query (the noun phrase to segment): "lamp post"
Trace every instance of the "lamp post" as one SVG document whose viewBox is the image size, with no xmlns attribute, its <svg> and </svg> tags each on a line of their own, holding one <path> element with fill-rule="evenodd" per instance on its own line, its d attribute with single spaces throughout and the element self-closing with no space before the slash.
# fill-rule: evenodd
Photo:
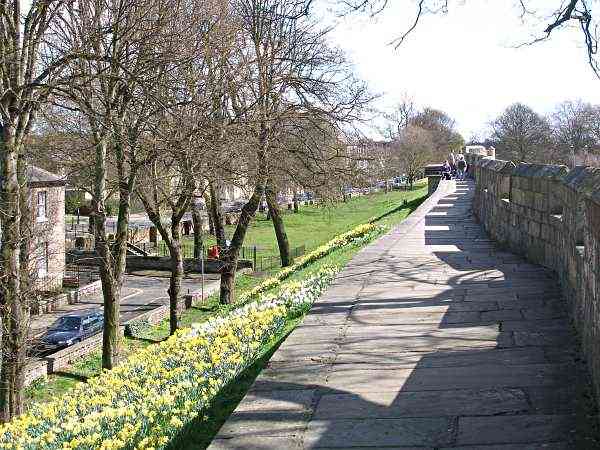
<svg viewBox="0 0 600 450">
<path fill-rule="evenodd" d="M 574 168 L 575 166 L 575 148 L 573 144 L 570 144 L 571 162 L 571 168 Z"/>
<path fill-rule="evenodd" d="M 203 303 L 204 299 L 204 286 L 205 282 L 204 275 L 204 247 L 203 243 L 202 243 L 200 251 L 201 265 L 201 300 Z"/>
</svg>

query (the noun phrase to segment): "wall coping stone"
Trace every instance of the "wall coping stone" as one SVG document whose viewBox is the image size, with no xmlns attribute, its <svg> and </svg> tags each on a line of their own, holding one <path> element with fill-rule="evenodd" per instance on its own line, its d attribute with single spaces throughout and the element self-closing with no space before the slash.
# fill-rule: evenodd
<svg viewBox="0 0 600 450">
<path fill-rule="evenodd" d="M 596 203 L 600 204 L 600 168 L 585 166 L 576 166 L 564 177 L 563 182 L 571 189 L 591 199 Z"/>
<path fill-rule="evenodd" d="M 511 173 L 515 166 L 515 164 L 511 161 L 497 160 L 485 158 L 485 159 L 480 160 L 479 166 L 486 169 L 496 172 L 501 173 Z"/>
<path fill-rule="evenodd" d="M 539 164 L 528 163 L 520 162 L 513 171 L 513 176 L 537 178 L 546 178 L 554 180 L 562 180 L 569 172 L 567 166 L 561 165 Z"/>
<path fill-rule="evenodd" d="M 475 164 L 479 166 L 483 165 L 485 162 L 490 161 L 495 161 L 495 159 L 489 156 L 487 157 L 482 157 L 479 155 L 474 155 L 468 154 L 472 157 L 471 158 L 476 160 Z"/>
</svg>

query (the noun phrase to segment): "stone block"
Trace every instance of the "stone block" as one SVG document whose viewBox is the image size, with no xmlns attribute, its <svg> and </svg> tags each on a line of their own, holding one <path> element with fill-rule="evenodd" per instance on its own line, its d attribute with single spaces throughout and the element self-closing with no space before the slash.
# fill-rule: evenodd
<svg viewBox="0 0 600 450">
<path fill-rule="evenodd" d="M 372 419 L 313 420 L 309 424 L 304 439 L 305 448 L 344 448 L 349 442 L 358 447 L 383 447 L 440 446 L 452 444 L 453 438 L 453 424 L 451 419 L 442 417 L 428 418 Z"/>
<path fill-rule="evenodd" d="M 413 392 L 398 392 L 394 391 L 357 394 L 324 394 L 319 401 L 313 418 L 318 420 L 325 419 L 349 419 L 366 417 L 375 418 L 426 417 L 450 416 L 515 414 L 529 410 L 527 398 L 524 391 L 520 389 L 503 388 L 493 389 L 473 390 L 427 391 Z"/>
<path fill-rule="evenodd" d="M 503 444 L 512 443 L 527 443 L 560 441 L 572 438 L 576 428 L 576 417 L 572 415 L 531 415 L 517 416 L 491 417 L 467 417 L 459 418 L 458 433 L 457 441 L 459 445 Z"/>
<path fill-rule="evenodd" d="M 533 220 L 529 222 L 529 229 L 528 231 L 531 236 L 536 237 L 536 238 L 540 236 L 541 227 L 540 223 Z"/>
</svg>

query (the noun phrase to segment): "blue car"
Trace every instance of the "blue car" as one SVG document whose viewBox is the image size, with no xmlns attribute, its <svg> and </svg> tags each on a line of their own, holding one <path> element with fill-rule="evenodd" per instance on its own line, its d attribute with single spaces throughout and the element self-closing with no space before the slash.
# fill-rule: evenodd
<svg viewBox="0 0 600 450">
<path fill-rule="evenodd" d="M 80 310 L 64 315 L 57 319 L 40 338 L 40 346 L 45 350 L 65 348 L 81 341 L 102 331 L 104 322 L 103 313 L 97 310 Z"/>
</svg>

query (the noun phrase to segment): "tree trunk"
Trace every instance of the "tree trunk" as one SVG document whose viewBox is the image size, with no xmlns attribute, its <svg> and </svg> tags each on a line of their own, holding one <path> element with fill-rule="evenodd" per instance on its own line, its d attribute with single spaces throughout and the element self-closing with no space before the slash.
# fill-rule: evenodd
<svg viewBox="0 0 600 450">
<path fill-rule="evenodd" d="M 243 207 L 241 212 L 229 247 L 221 259 L 222 263 L 220 290 L 220 304 L 231 304 L 234 300 L 235 277 L 240 250 L 244 242 L 244 239 L 250 223 L 254 217 L 264 193 L 265 185 L 264 177 L 259 176 L 254 188 L 253 193 L 249 200 Z M 260 151 L 258 155 L 259 167 L 264 167 L 265 163 L 264 158 L 264 151 Z M 261 139 L 261 148 L 266 149 L 266 138 Z"/>
<path fill-rule="evenodd" d="M 177 219 L 172 218 L 171 231 L 171 238 L 169 244 L 171 263 L 171 270 L 170 283 L 168 291 L 170 304 L 170 334 L 173 335 L 179 327 L 179 323 L 181 311 L 180 295 L 181 285 L 181 281 L 183 277 L 183 260 L 181 248 L 180 223 Z"/>
<path fill-rule="evenodd" d="M 94 217 L 91 213 L 88 217 L 88 233 L 93 234 L 95 233 L 95 230 Z"/>
<path fill-rule="evenodd" d="M 231 304 L 234 300 L 235 275 L 239 256 L 239 252 L 244 240 L 249 225 L 258 207 L 264 188 L 260 185 L 255 186 L 254 192 L 250 199 L 242 209 L 231 243 L 227 251 L 223 252 L 222 261 L 220 292 L 220 304 Z"/>
<path fill-rule="evenodd" d="M 106 369 L 111 369 L 117 365 L 119 360 L 120 346 L 119 326 L 120 300 L 121 289 L 114 277 L 111 269 L 106 266 L 100 270 L 100 279 L 102 284 L 103 298 L 104 321 L 102 355 L 102 367 Z"/>
<path fill-rule="evenodd" d="M 104 139 L 99 139 L 96 148 L 96 170 L 94 184 L 94 194 L 93 205 L 96 246 L 96 250 L 100 258 L 100 265 L 99 269 L 103 292 L 104 314 L 103 346 L 102 351 L 102 367 L 106 369 L 112 369 L 118 364 L 120 356 L 120 346 L 121 338 L 119 330 L 120 308 L 120 301 L 123 277 L 126 265 L 126 257 L 131 196 L 136 176 L 134 169 L 128 167 L 122 144 L 118 142 L 114 144 L 115 155 L 119 185 L 119 205 L 114 244 L 110 246 L 106 238 L 105 216 L 106 168 L 106 158 L 107 144 Z"/>
<path fill-rule="evenodd" d="M 94 226 L 95 249 L 99 257 L 99 275 L 102 286 L 104 319 L 102 354 L 102 367 L 110 369 L 117 364 L 119 351 L 118 326 L 119 313 L 118 300 L 120 293 L 119 287 L 115 280 L 113 270 L 114 258 L 108 243 L 106 233 L 105 197 L 106 193 L 106 164 L 107 142 L 100 136 L 96 135 L 95 169 L 92 204 L 90 222 Z"/>
<path fill-rule="evenodd" d="M 299 211 L 299 202 L 297 194 L 294 194 L 293 201 L 293 209 L 294 213 L 298 213 Z"/>
<path fill-rule="evenodd" d="M 203 247 L 203 238 L 202 219 L 200 211 L 196 203 L 192 201 L 192 217 L 194 237 L 194 259 L 199 260 L 203 257 L 202 251 Z"/>
<path fill-rule="evenodd" d="M 291 264 L 290 249 L 289 243 L 285 229 L 285 226 L 276 199 L 276 195 L 271 185 L 267 185 L 265 191 L 265 195 L 277 239 L 281 262 L 282 267 L 286 267 Z"/>
<path fill-rule="evenodd" d="M 226 238 L 224 224 L 224 216 L 222 208 L 222 203 L 220 190 L 220 186 L 216 185 L 212 181 L 210 184 L 210 195 L 211 199 L 210 208 L 213 221 L 214 233 L 218 246 L 221 252 L 226 251 Z"/>
<path fill-rule="evenodd" d="M 175 333 L 179 326 L 181 311 L 180 293 L 181 291 L 181 281 L 183 277 L 183 256 L 181 244 L 181 220 L 185 211 L 187 210 L 187 204 L 181 204 L 181 209 L 172 211 L 170 234 L 167 230 L 161 218 L 158 207 L 151 207 L 149 203 L 144 196 L 140 195 L 149 218 L 156 228 L 169 250 L 171 270 L 169 287 L 167 291 L 169 296 L 170 330 L 171 335 Z"/>
<path fill-rule="evenodd" d="M 215 231 L 213 218 L 212 213 L 212 201 L 209 195 L 205 193 L 204 197 L 207 208 L 208 225 L 209 229 L 209 234 L 214 236 L 216 235 Z"/>
<path fill-rule="evenodd" d="M 26 305 L 23 289 L 23 270 L 21 258 L 22 224 L 22 208 L 21 189 L 19 181 L 19 149 L 13 128 L 7 125 L 1 128 L 1 140 L 0 145 L 3 186 L 0 196 L 0 220 L 2 227 L 0 269 L 3 275 L 0 285 L 1 316 L 2 326 L 2 361 L 0 371 L 0 419 L 5 422 L 23 411 L 23 401 L 24 369 L 26 353 L 27 325 Z"/>
<path fill-rule="evenodd" d="M 254 216 L 263 196 L 267 179 L 268 167 L 266 157 L 269 146 L 269 131 L 266 123 L 262 121 L 258 138 L 259 146 L 257 153 L 257 164 L 258 170 L 257 177 L 252 195 L 248 201 L 243 207 L 238 220 L 230 245 L 222 258 L 221 280 L 220 287 L 220 304 L 232 304 L 235 298 L 235 278 L 239 254 L 239 252 L 244 242 L 245 236 L 250 223 Z"/>
<path fill-rule="evenodd" d="M 119 179 L 119 206 L 113 252 L 114 258 L 111 274 L 112 274 L 114 288 L 111 292 L 113 296 L 108 303 L 108 317 L 105 306 L 105 326 L 106 348 L 103 347 L 103 368 L 112 368 L 119 363 L 120 354 L 121 336 L 119 330 L 120 308 L 121 291 L 126 264 L 126 258 L 131 200 L 134 185 L 136 178 L 135 169 L 127 164 L 124 147 L 117 141 L 115 149 L 117 164 L 117 171 Z M 107 327 L 107 318 L 110 322 L 110 327 Z M 110 328 L 107 335 L 106 328 Z M 128 169 L 129 173 L 125 174 Z"/>
</svg>

